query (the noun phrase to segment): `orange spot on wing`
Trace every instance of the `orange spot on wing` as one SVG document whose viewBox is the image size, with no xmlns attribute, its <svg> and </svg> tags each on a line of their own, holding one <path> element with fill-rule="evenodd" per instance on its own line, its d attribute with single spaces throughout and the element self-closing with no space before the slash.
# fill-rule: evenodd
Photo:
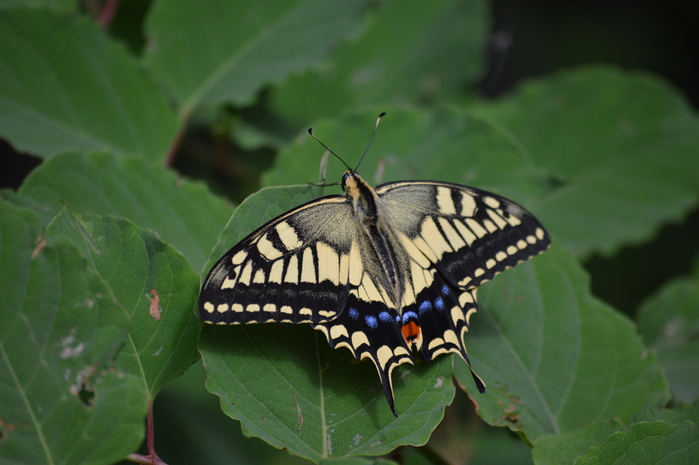
<svg viewBox="0 0 699 465">
<path fill-rule="evenodd" d="M 416 341 L 420 336 L 421 331 L 419 326 L 415 321 L 410 321 L 401 327 L 401 331 L 404 338 L 407 343 L 410 344 Z"/>
</svg>

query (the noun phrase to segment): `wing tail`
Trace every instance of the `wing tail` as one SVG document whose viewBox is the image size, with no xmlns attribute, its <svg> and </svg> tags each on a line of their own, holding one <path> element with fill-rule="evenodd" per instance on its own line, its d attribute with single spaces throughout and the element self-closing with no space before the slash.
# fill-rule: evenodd
<svg viewBox="0 0 699 465">
<path fill-rule="evenodd" d="M 359 298 L 357 290 L 351 290 L 343 313 L 334 320 L 313 326 L 325 334 L 331 347 L 347 347 L 358 361 L 368 357 L 375 365 L 379 375 L 384 393 L 393 414 L 397 416 L 392 378 L 392 371 L 398 366 L 404 363 L 414 363 L 412 354 L 401 333 L 397 324 L 397 313 L 380 301 L 369 301 Z"/>
</svg>

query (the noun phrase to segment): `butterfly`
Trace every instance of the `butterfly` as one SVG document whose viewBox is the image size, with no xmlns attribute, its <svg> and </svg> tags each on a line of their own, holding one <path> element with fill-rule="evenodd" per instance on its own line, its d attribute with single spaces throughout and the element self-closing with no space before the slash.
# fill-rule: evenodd
<svg viewBox="0 0 699 465">
<path fill-rule="evenodd" d="M 472 369 L 463 338 L 468 329 L 470 316 L 477 311 L 477 287 L 502 271 L 545 251 L 550 246 L 550 236 L 536 218 L 519 205 L 501 196 L 474 188 L 446 182 L 428 181 L 402 181 L 385 183 L 373 188 L 353 168 L 347 167 L 341 182 L 344 194 L 326 196 L 297 207 L 271 220 L 247 236 L 231 249 L 213 266 L 203 284 L 199 300 L 199 316 L 205 322 L 214 324 L 281 323 L 308 323 L 325 335 L 331 348 L 347 347 L 358 361 L 367 357 L 375 364 L 391 411 L 397 416 L 391 373 L 400 364 L 414 363 L 413 349 L 427 362 L 441 354 L 455 352 L 465 360 L 481 393 L 486 392 L 485 384 Z"/>
</svg>

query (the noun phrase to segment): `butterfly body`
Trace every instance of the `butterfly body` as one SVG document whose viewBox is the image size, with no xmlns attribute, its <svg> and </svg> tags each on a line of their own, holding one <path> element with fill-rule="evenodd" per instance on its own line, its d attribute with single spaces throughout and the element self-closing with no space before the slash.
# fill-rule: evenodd
<svg viewBox="0 0 699 465">
<path fill-rule="evenodd" d="M 342 176 L 344 195 L 327 196 L 300 206 L 270 221 L 252 233 L 227 252 L 211 270 L 202 287 L 199 314 L 206 323 L 235 324 L 276 322 L 309 323 L 325 334 L 331 347 L 347 347 L 357 359 L 370 358 L 376 366 L 391 410 L 396 414 L 391 374 L 394 368 L 404 363 L 413 363 L 413 347 L 426 362 L 443 353 L 457 352 L 470 365 L 463 339 L 471 315 L 477 310 L 476 291 L 478 286 L 502 271 L 546 250 L 551 240 L 540 223 L 520 206 L 500 196 L 457 184 L 428 181 L 391 182 L 372 188 L 351 168 Z M 479 391 L 485 392 L 484 383 L 473 373 Z"/>
</svg>

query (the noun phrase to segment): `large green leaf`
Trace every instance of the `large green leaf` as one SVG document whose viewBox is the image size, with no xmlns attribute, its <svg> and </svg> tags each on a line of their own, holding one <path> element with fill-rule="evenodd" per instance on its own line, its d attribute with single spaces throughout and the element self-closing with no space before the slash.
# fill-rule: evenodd
<svg viewBox="0 0 699 465">
<path fill-rule="evenodd" d="M 668 388 L 654 356 L 645 349 L 631 321 L 591 295 L 587 276 L 571 254 L 554 242 L 552 248 L 541 256 L 504 273 L 479 290 L 480 312 L 472 318 L 470 332 L 465 339 L 474 368 L 488 385 L 489 393 L 471 395 L 479 407 L 478 414 L 490 424 L 504 426 L 524 433 L 531 443 L 540 436 L 571 431 L 593 421 L 617 418 L 627 422 L 640 409 L 663 406 L 669 397 Z M 463 363 L 456 363 L 456 378 L 470 392 L 476 392 L 468 370 Z"/>
<path fill-rule="evenodd" d="M 693 465 L 699 455 L 699 424 L 687 421 L 679 424 L 670 424 L 659 421 L 654 422 L 643 422 L 632 425 L 627 431 L 615 433 L 604 443 L 598 447 L 594 447 L 586 454 L 575 460 L 575 465 L 603 465 L 607 464 L 624 465 Z"/>
<path fill-rule="evenodd" d="M 300 0 L 281 2 L 224 2 L 213 0 L 179 0 L 157 2 L 151 12 L 147 24 L 149 41 L 146 64 L 171 93 L 179 106 L 181 115 L 187 117 L 198 105 L 217 105 L 228 101 L 241 105 L 250 104 L 263 85 L 280 81 L 290 74 L 304 69 L 316 63 L 325 56 L 337 41 L 355 30 L 359 25 L 364 4 L 361 0 L 330 2 L 322 0 Z"/>
<path fill-rule="evenodd" d="M 0 17 L 0 134 L 17 149 L 47 158 L 67 150 L 88 151 L 104 150 L 119 156 L 140 156 L 155 160 L 162 159 L 169 149 L 177 128 L 177 121 L 165 98 L 120 45 L 109 40 L 101 29 L 87 18 L 70 15 L 61 15 L 38 10 L 4 12 Z"/>
<path fill-rule="evenodd" d="M 618 420 L 608 420 L 596 421 L 575 430 L 562 433 L 543 436 L 536 439 L 532 453 L 533 460 L 536 465 L 549 465 L 572 464 L 577 457 L 588 452 L 591 447 L 601 444 L 612 434 L 625 429 L 625 425 Z"/>
<path fill-rule="evenodd" d="M 112 217 L 81 219 L 65 208 L 47 228 L 47 235 L 63 235 L 70 237 L 90 263 L 111 288 L 115 298 L 127 312 L 131 322 L 127 340 L 118 357 L 119 366 L 126 372 L 134 374 L 142 380 L 144 388 L 154 397 L 162 387 L 184 372 L 198 357 L 196 346 L 197 335 L 201 324 L 193 311 L 199 290 L 197 277 L 183 256 L 170 246 L 160 241 L 152 231 L 138 228 L 125 219 Z"/>
<path fill-rule="evenodd" d="M 440 0 L 428 2 L 417 0 L 388 1 L 381 6 L 372 23 L 359 40 L 349 44 L 342 44 L 322 67 L 291 78 L 272 90 L 269 103 L 274 111 L 297 124 L 307 123 L 322 117 L 338 115 L 347 109 L 379 104 L 402 105 L 432 104 L 436 101 L 451 101 L 462 97 L 464 88 L 481 77 L 483 70 L 483 52 L 488 31 L 487 2 L 480 0 Z"/>
<path fill-rule="evenodd" d="M 616 417 L 628 419 L 640 409 L 660 405 L 667 400 L 667 389 L 654 357 L 647 355 L 630 322 L 590 295 L 588 279 L 573 257 L 555 248 L 551 251 L 498 277 L 481 291 L 481 312 L 472 319 L 472 332 L 465 338 L 474 366 L 490 385 L 490 393 L 473 397 L 480 407 L 480 414 L 489 422 L 522 430 L 531 441 L 542 435 L 571 431 L 588 422 Z M 372 172 L 385 172 L 385 180 L 419 178 L 462 182 L 503 193 L 537 211 L 537 198 L 545 195 L 547 183 L 522 146 L 495 125 L 455 112 L 444 111 L 431 114 L 391 111 L 382 123 L 370 153 L 361 168 L 369 180 Z M 307 140 L 296 144 L 283 154 L 266 181 L 275 182 L 302 178 L 321 150 L 309 148 Z M 351 153 L 361 153 L 363 146 L 359 121 L 368 119 L 367 114 L 340 117 L 336 122 L 318 124 L 314 132 L 325 140 L 337 141 Z M 471 390 L 474 384 L 463 363 L 457 363 L 458 379 Z M 330 159 L 328 172 L 342 172 L 338 162 Z M 378 160 L 370 155 L 377 152 L 384 156 Z"/>
<path fill-rule="evenodd" d="M 221 406 L 228 415 L 241 421 L 245 435 L 260 437 L 272 445 L 317 462 L 324 458 L 363 455 L 381 455 L 405 443 L 424 444 L 442 417 L 445 406 L 451 402 L 454 392 L 451 380 L 452 363 L 450 357 L 442 357 L 433 363 L 397 369 L 393 376 L 399 417 L 395 418 L 387 405 L 374 365 L 368 362 L 356 363 L 348 350 L 331 350 L 324 336 L 307 325 L 270 324 L 226 327 L 205 326 L 200 341 L 200 350 L 208 373 L 207 388 L 221 398 Z M 213 261 L 253 229 L 275 216 L 318 195 L 319 187 L 298 186 L 285 188 L 268 188 L 250 197 L 236 210 L 212 255 Z"/>
<path fill-rule="evenodd" d="M 699 399 L 699 271 L 694 276 L 676 279 L 667 284 L 641 306 L 638 317 L 639 329 L 649 347 L 654 349 L 670 383 L 674 397 L 679 400 L 691 402 Z"/>
<path fill-rule="evenodd" d="M 608 67 L 587 67 L 531 82 L 514 94 L 491 105 L 482 105 L 479 113 L 507 129 L 535 162 L 546 168 L 559 186 L 552 190 L 536 209 L 540 220 L 557 233 L 562 243 L 583 258 L 593 252 L 612 253 L 624 245 L 641 243 L 647 240 L 666 222 L 679 220 L 699 201 L 699 120 L 683 97 L 666 83 L 648 75 L 622 72 Z"/>
<path fill-rule="evenodd" d="M 612 420 L 598 421 L 569 432 L 539 437 L 534 443 L 533 455 L 536 465 L 557 465 L 563 463 L 573 463 L 577 457 L 590 453 L 593 446 L 598 451 L 600 446 L 610 442 L 612 434 L 626 431 L 629 427 L 618 420 Z M 645 410 L 634 416 L 630 423 L 662 421 L 666 424 L 680 424 L 686 421 L 697 423 L 699 419 L 699 401 L 692 404 L 681 403 L 672 409 L 651 409 Z M 674 450 L 663 451 L 665 460 L 674 454 Z"/>
<path fill-rule="evenodd" d="M 69 241 L 59 235 L 44 239 L 42 221 L 31 211 L 0 200 L 0 364 L 0 402 L 2 406 L 0 428 L 0 458 L 5 463 L 53 464 L 58 463 L 87 464 L 110 464 L 137 448 L 143 434 L 143 418 L 146 412 L 146 397 L 137 377 L 111 366 L 111 361 L 126 338 L 129 321 L 125 311 L 115 301 L 109 288 Z"/>
<path fill-rule="evenodd" d="M 82 154 L 70 153 L 60 155 L 44 163 L 27 178 L 19 190 L 20 195 L 44 205 L 47 222 L 66 205 L 79 214 L 104 216 L 111 215 L 124 217 L 139 226 L 149 228 L 158 233 L 161 239 L 177 248 L 188 260 L 194 270 L 199 271 L 208 257 L 218 235 L 232 212 L 220 198 L 213 196 L 202 184 L 180 179 L 173 172 L 137 159 L 121 159 L 105 154 Z"/>
</svg>

